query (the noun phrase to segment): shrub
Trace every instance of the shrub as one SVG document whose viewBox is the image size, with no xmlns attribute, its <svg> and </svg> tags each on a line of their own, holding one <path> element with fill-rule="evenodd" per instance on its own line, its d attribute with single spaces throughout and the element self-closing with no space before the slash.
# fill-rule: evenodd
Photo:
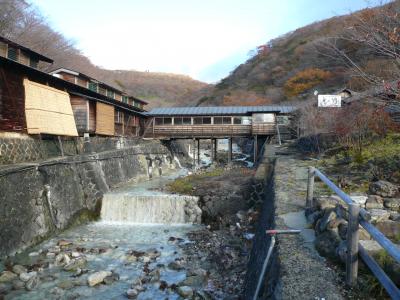
<svg viewBox="0 0 400 300">
<path fill-rule="evenodd" d="M 296 96 L 304 92 L 321 83 L 327 79 L 332 76 L 331 72 L 322 70 L 317 68 L 310 68 L 299 72 L 295 75 L 286 81 L 284 88 L 286 96 L 291 97 Z"/>
</svg>

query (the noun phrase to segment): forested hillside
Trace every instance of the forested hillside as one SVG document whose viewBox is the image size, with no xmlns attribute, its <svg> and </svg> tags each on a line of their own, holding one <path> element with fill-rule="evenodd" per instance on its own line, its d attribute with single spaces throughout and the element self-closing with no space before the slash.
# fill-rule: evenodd
<svg viewBox="0 0 400 300">
<path fill-rule="evenodd" d="M 243 104 L 250 105 L 302 101 L 311 97 L 316 89 L 321 93 L 330 93 L 346 87 L 356 91 L 361 91 L 369 87 L 374 81 L 361 74 L 360 69 L 366 74 L 372 75 L 382 80 L 392 80 L 395 73 L 397 73 L 398 67 L 394 60 L 381 49 L 375 49 L 366 45 L 365 41 L 358 41 L 356 35 L 361 34 L 355 31 L 367 29 L 360 26 L 375 28 L 373 23 L 381 23 L 382 30 L 391 29 L 381 33 L 385 35 L 390 34 L 390 30 L 396 30 L 392 33 L 398 37 L 395 24 L 396 16 L 389 16 L 388 12 L 395 14 L 398 8 L 398 0 L 389 5 L 396 6 L 389 9 L 385 6 L 371 9 L 367 9 L 347 15 L 336 17 L 309 25 L 284 35 L 256 48 L 253 52 L 253 56 L 246 62 L 234 70 L 231 75 L 224 79 L 212 89 L 208 95 L 200 99 L 199 105 L 234 105 Z M 369 32 L 370 39 L 375 32 Z M 363 38 L 368 40 L 367 32 Z"/>
<path fill-rule="evenodd" d="M 96 66 L 75 47 L 74 43 L 65 38 L 62 34 L 55 31 L 49 26 L 45 18 L 32 6 L 23 0 L 0 0 L 0 35 L 34 50 L 47 56 L 54 60 L 54 64 L 50 66 L 41 66 L 43 71 L 49 71 L 60 67 L 64 67 L 79 71 L 95 78 L 117 88 L 122 89 L 134 96 L 149 101 L 149 107 L 160 106 L 170 106 L 186 103 L 190 104 L 202 95 L 202 89 L 207 88 L 208 84 L 193 79 L 188 76 L 164 73 L 142 72 L 131 70 L 107 70 Z"/>
</svg>

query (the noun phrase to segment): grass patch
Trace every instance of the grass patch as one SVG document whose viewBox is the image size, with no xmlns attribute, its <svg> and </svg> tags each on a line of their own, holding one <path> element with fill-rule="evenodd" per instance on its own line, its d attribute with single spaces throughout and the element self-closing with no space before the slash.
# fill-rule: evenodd
<svg viewBox="0 0 400 300">
<path fill-rule="evenodd" d="M 194 190 L 194 183 L 199 180 L 207 178 L 216 177 L 223 175 L 224 171 L 222 168 L 216 168 L 216 169 L 206 172 L 198 174 L 191 175 L 181 178 L 176 179 L 176 180 L 171 183 L 168 184 L 167 187 L 170 192 L 181 194 L 185 194 L 192 195 Z"/>
</svg>

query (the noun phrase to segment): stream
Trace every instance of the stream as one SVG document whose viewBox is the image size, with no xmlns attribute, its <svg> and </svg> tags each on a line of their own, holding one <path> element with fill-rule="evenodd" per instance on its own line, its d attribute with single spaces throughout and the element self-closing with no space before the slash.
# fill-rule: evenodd
<svg viewBox="0 0 400 300">
<path fill-rule="evenodd" d="M 184 281 L 186 273 L 173 266 L 175 261 L 181 257 L 182 251 L 178 244 L 189 243 L 186 234 L 200 226 L 189 222 L 185 223 L 182 217 L 170 220 L 159 213 L 167 209 L 167 216 L 182 215 L 182 205 L 175 205 L 181 201 L 177 195 L 172 196 L 157 190 L 176 178 L 187 174 L 187 170 L 180 169 L 171 175 L 160 177 L 131 186 L 127 185 L 105 195 L 101 215 L 102 220 L 70 229 L 42 243 L 26 252 L 16 255 L 15 260 L 19 265 L 28 266 L 29 271 L 35 272 L 39 280 L 36 287 L 29 291 L 23 288 L 18 289 L 18 283 L 13 283 L 15 288 L 6 295 L 4 299 L 27 299 L 31 300 L 48 298 L 55 299 L 126 299 L 128 291 L 137 279 L 146 277 L 147 270 L 159 270 L 148 283 L 140 284 L 138 288 L 140 292 L 137 299 L 178 299 L 179 295 L 170 289 L 164 289 L 160 285 L 165 284 L 169 286 Z M 89 276 L 102 271 L 113 272 L 108 274 L 109 279 L 93 286 L 88 285 Z M 122 206 L 122 211 L 126 211 L 130 205 L 134 205 L 132 210 L 141 213 L 132 215 L 127 214 L 128 218 L 114 219 L 110 217 L 115 209 Z M 77 267 L 67 271 L 68 262 L 78 261 Z M 149 222 L 143 215 L 153 215 Z M 136 201 L 138 197 L 144 197 L 142 201 Z M 169 197 L 173 197 L 168 201 L 163 201 Z M 69 256 L 64 262 L 65 255 Z"/>
<path fill-rule="evenodd" d="M 205 278 L 205 270 L 193 267 L 184 269 L 181 264 L 185 261 L 182 245 L 192 245 L 188 238 L 188 233 L 205 228 L 200 224 L 202 211 L 198 206 L 198 197 L 170 194 L 163 191 L 166 184 L 178 178 L 189 174 L 188 169 L 180 168 L 171 173 L 142 182 L 126 184 L 103 196 L 100 220 L 71 228 L 13 257 L 8 276 L 15 276 L 4 283 L 0 283 L 0 293 L 6 291 L 5 299 L 38 300 L 51 299 L 175 299 L 190 298 L 193 292 L 188 282 L 193 282 L 193 278 Z M 211 164 L 209 151 L 201 148 L 201 168 Z M 249 156 L 241 153 L 238 147 L 234 144 L 234 153 L 237 160 L 245 163 Z M 0 266 L 0 271 L 6 269 L 7 262 Z"/>
</svg>

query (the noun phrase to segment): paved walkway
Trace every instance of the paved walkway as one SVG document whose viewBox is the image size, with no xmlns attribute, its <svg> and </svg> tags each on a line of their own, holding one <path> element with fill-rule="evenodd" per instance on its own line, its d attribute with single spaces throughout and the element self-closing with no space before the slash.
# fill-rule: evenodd
<svg viewBox="0 0 400 300">
<path fill-rule="evenodd" d="M 325 259 L 319 256 L 313 245 L 313 231 L 307 228 L 304 216 L 304 211 L 307 181 L 307 161 L 295 158 L 295 155 L 287 155 L 285 148 L 281 147 L 276 149 L 277 162 L 275 169 L 276 218 L 276 228 L 288 228 L 303 229 L 302 235 L 287 235 L 279 237 L 279 256 L 281 264 L 281 285 L 282 299 L 345 299 L 344 283 L 341 282 L 337 272 L 330 268 Z"/>
</svg>

